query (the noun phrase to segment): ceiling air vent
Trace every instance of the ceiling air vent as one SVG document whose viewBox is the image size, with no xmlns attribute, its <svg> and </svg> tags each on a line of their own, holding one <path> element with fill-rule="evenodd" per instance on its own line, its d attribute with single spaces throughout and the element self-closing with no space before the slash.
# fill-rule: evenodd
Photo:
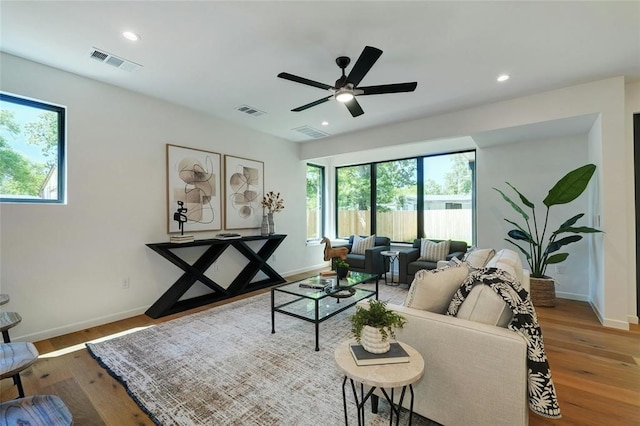
<svg viewBox="0 0 640 426">
<path fill-rule="evenodd" d="M 292 129 L 293 130 L 314 138 L 321 138 L 326 137 L 331 135 L 327 133 L 307 125 L 306 125 L 304 126 L 303 126 Z"/>
<path fill-rule="evenodd" d="M 266 114 L 265 112 L 252 107 L 247 105 L 242 105 L 238 107 L 237 106 L 236 110 L 249 115 L 256 117 Z"/>
<path fill-rule="evenodd" d="M 142 67 L 142 65 L 136 63 L 119 57 L 115 55 L 109 53 L 103 50 L 93 47 L 89 54 L 90 58 L 98 61 L 112 66 L 119 69 L 130 72 L 136 71 Z"/>
</svg>

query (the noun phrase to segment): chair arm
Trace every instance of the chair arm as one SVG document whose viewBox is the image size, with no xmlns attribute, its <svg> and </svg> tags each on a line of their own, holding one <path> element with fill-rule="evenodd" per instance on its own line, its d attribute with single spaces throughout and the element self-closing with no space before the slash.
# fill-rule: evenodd
<svg viewBox="0 0 640 426">
<path fill-rule="evenodd" d="M 449 254 L 448 254 L 446 258 L 447 260 L 451 260 L 455 257 L 461 260 L 462 260 L 465 254 L 465 252 L 453 252 Z"/>
<path fill-rule="evenodd" d="M 381 254 L 382 251 L 386 251 L 390 250 L 390 246 L 377 246 L 365 250 L 365 272 L 372 273 L 380 275 L 385 272 L 385 263 L 384 258 Z"/>
<path fill-rule="evenodd" d="M 419 258 L 419 249 L 415 248 L 399 251 L 398 259 L 399 271 L 399 282 L 406 283 L 408 274 L 408 264 L 415 261 Z"/>
</svg>

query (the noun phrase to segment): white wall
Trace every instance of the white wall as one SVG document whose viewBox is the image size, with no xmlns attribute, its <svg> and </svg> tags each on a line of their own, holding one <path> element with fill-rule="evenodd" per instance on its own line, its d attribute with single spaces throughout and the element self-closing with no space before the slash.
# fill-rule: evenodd
<svg viewBox="0 0 640 426">
<path fill-rule="evenodd" d="M 587 140 L 586 135 L 564 137 L 492 146 L 477 151 L 477 183 L 478 247 L 490 247 L 496 249 L 507 248 L 516 250 L 514 246 L 505 241 L 506 235 L 514 226 L 504 221 L 505 218 L 525 226 L 525 222 L 520 215 L 511 208 L 493 188 L 498 188 L 523 207 L 531 217 L 531 211 L 522 206 L 517 195 L 505 182 L 511 183 L 536 206 L 536 213 L 539 229 L 541 233 L 546 210 L 542 201 L 556 182 L 569 171 L 588 163 Z M 586 236 L 582 241 L 563 247 L 562 251 L 570 254 L 559 270 L 551 264 L 546 273 L 558 281 L 557 296 L 586 301 L 589 295 L 589 260 L 588 253 L 590 236 Z M 588 196 L 584 194 L 569 205 L 551 206 L 547 236 L 557 229 L 561 223 L 578 213 L 588 213 Z M 576 226 L 587 225 L 588 215 L 579 221 Z M 529 220 L 533 227 L 533 219 Z"/>
<path fill-rule="evenodd" d="M 323 256 L 305 245 L 305 162 L 298 160 L 298 145 L 263 134 L 245 129 L 187 109 L 2 53 L 1 61 L 2 90 L 67 106 L 68 132 L 68 205 L 1 204 L 0 209 L 0 291 L 11 294 L 11 302 L 2 308 L 19 312 L 24 321 L 10 331 L 13 339 L 36 340 L 142 313 L 180 276 L 181 271 L 146 247 L 145 243 L 166 241 L 165 144 L 169 143 L 264 161 L 265 189 L 280 191 L 286 201 L 286 209 L 276 215 L 277 233 L 289 234 L 270 263 L 278 272 L 285 275 L 301 271 Z M 122 290 L 121 284 L 123 277 L 130 277 L 130 289 Z M 211 237 L 216 232 L 195 234 L 197 238 Z M 260 230 L 248 230 L 243 234 L 258 234 Z M 239 256 L 226 264 L 237 264 Z"/>
</svg>

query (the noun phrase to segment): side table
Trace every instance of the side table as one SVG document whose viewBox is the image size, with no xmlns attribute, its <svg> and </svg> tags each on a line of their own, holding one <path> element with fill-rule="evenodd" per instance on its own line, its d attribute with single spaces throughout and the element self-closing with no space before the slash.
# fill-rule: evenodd
<svg viewBox="0 0 640 426">
<path fill-rule="evenodd" d="M 358 425 L 365 425 L 365 403 L 372 395 L 375 390 L 379 388 L 391 406 L 390 417 L 390 426 L 393 422 L 394 414 L 396 418 L 396 425 L 399 424 L 400 414 L 406 389 L 409 388 L 411 397 L 409 415 L 409 425 L 411 425 L 413 410 L 414 394 L 412 384 L 416 383 L 424 374 L 424 361 L 420 353 L 408 344 L 399 342 L 409 355 L 410 361 L 405 363 L 358 366 L 352 356 L 349 345 L 355 343 L 353 339 L 339 344 L 334 353 L 336 364 L 345 375 L 342 386 L 343 394 L 343 402 L 345 418 L 345 424 L 348 425 L 347 405 L 345 385 L 349 379 L 358 413 Z M 396 407 L 394 405 L 394 388 L 401 388 L 400 397 Z M 360 397 L 358 394 L 355 381 L 360 383 Z M 370 387 L 365 394 L 365 386 Z"/>
<path fill-rule="evenodd" d="M 397 283 L 394 282 L 394 266 L 397 259 L 399 255 L 399 251 L 382 251 L 380 253 L 388 264 L 391 271 L 391 285 L 399 285 L 399 282 Z M 387 277 L 387 270 L 385 270 L 385 284 L 388 284 Z"/>
</svg>

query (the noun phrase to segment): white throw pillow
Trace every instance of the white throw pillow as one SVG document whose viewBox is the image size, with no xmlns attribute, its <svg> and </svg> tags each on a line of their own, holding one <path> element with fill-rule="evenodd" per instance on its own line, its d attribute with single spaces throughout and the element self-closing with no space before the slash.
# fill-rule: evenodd
<svg viewBox="0 0 640 426">
<path fill-rule="evenodd" d="M 515 251 L 508 249 L 502 249 L 495 254 L 484 267 L 492 267 L 504 270 L 509 273 L 521 283 L 523 282 L 523 269 L 520 257 Z"/>
<path fill-rule="evenodd" d="M 466 254 L 463 259 L 466 262 L 473 268 L 480 268 L 484 267 L 487 263 L 495 254 L 495 249 L 485 249 L 471 248 Z"/>
<path fill-rule="evenodd" d="M 493 289 L 486 285 L 478 284 L 473 287 L 468 295 L 465 299 L 457 312 L 456 317 L 486 324 L 494 325 L 506 328 L 511 321 L 513 316 L 513 312 L 504 300 Z"/>
<path fill-rule="evenodd" d="M 468 275 L 468 269 L 463 265 L 456 267 L 446 267 L 441 269 L 427 270 L 421 270 L 417 272 L 405 299 L 404 306 L 442 314 L 446 312 L 455 293 Z"/>
<path fill-rule="evenodd" d="M 422 239 L 421 244 L 420 254 L 419 261 L 427 261 L 436 262 L 442 260 L 446 260 L 447 255 L 449 254 L 451 240 L 447 240 L 436 243 L 427 239 Z"/>
<path fill-rule="evenodd" d="M 364 255 L 366 249 L 374 248 L 375 244 L 375 234 L 365 238 L 355 235 L 354 238 L 351 253 L 356 254 L 360 254 Z"/>
</svg>

